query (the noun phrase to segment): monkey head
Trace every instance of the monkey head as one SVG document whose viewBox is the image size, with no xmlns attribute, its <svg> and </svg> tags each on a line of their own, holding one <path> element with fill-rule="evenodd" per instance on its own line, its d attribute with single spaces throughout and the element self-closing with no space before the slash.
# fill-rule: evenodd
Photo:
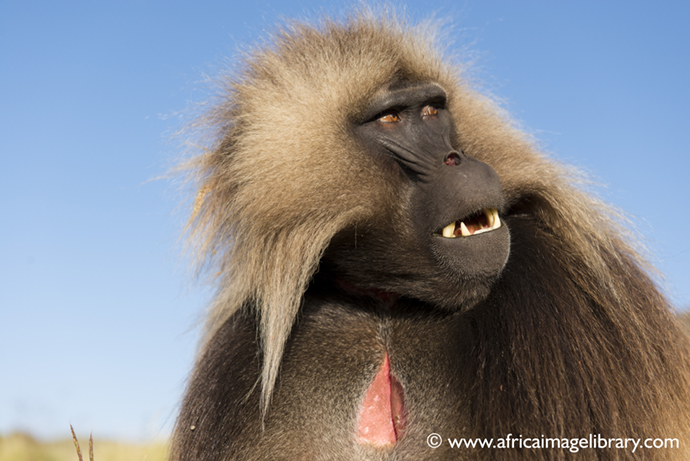
<svg viewBox="0 0 690 461">
<path fill-rule="evenodd" d="M 453 119 L 447 107 L 447 94 L 438 84 L 431 82 L 398 82 L 379 91 L 351 121 L 352 132 L 366 155 L 374 157 L 382 171 L 381 179 L 394 189 L 393 205 L 378 207 L 381 211 L 366 225 L 357 225 L 339 232 L 326 253 L 324 265 L 335 267 L 340 276 L 360 287 L 391 292 L 424 300 L 444 308 L 457 309 L 483 298 L 507 261 L 510 243 L 509 231 L 499 216 L 505 203 L 498 174 L 490 166 L 467 155 L 457 145 L 457 135 Z"/>
</svg>

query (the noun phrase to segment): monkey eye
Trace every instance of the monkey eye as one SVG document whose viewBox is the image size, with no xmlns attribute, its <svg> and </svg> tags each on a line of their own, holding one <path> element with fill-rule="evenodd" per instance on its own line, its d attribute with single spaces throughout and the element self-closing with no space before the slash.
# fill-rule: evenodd
<svg viewBox="0 0 690 461">
<path fill-rule="evenodd" d="M 422 118 L 431 117 L 438 115 L 438 110 L 435 106 L 431 105 L 428 105 L 423 108 L 422 113 Z"/>
<path fill-rule="evenodd" d="M 396 112 L 390 112 L 378 118 L 378 121 L 382 123 L 394 123 L 402 121 L 400 115 Z"/>
</svg>

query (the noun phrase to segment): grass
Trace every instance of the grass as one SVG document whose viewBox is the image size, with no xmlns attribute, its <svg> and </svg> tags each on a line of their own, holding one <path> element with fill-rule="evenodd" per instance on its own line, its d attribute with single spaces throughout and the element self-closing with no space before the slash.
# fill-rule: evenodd
<svg viewBox="0 0 690 461">
<path fill-rule="evenodd" d="M 15 433 L 5 437 L 0 437 L 0 461 L 79 461 L 74 440 L 67 439 L 51 442 L 41 442 L 24 433 Z M 156 442 L 148 444 L 129 444 L 96 439 L 93 443 L 93 454 L 94 461 L 166 461 L 168 450 L 167 442 Z M 84 461 L 89 461 L 89 450 L 87 441 L 81 448 Z"/>
</svg>

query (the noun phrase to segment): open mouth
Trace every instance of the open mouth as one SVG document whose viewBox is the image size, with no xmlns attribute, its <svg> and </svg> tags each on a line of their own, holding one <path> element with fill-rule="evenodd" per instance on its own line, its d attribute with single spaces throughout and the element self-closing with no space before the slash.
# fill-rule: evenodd
<svg viewBox="0 0 690 461">
<path fill-rule="evenodd" d="M 501 222 L 498 215 L 498 210 L 491 208 L 487 208 L 460 220 L 455 221 L 443 228 L 440 234 L 445 238 L 450 238 L 467 237 L 491 231 L 501 227 Z"/>
</svg>

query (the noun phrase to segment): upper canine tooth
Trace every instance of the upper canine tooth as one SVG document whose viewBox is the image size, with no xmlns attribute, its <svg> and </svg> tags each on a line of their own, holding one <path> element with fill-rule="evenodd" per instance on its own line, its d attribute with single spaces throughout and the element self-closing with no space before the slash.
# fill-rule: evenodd
<svg viewBox="0 0 690 461">
<path fill-rule="evenodd" d="M 442 232 L 443 237 L 448 238 L 453 238 L 455 230 L 455 222 L 452 222 L 452 223 L 445 227 Z"/>
<path fill-rule="evenodd" d="M 492 227 L 495 229 L 499 228 L 501 225 L 501 223 L 498 215 L 498 211 L 495 209 L 493 209 L 492 212 L 494 219 L 494 221 Z"/>
<path fill-rule="evenodd" d="M 488 224 L 488 228 L 490 228 L 490 229 L 494 227 L 494 218 L 493 209 L 484 209 L 484 213 L 486 218 L 487 218 Z"/>
<path fill-rule="evenodd" d="M 468 229 L 464 223 L 465 222 L 461 222 L 461 235 L 464 237 L 470 236 L 471 234 Z"/>
</svg>

